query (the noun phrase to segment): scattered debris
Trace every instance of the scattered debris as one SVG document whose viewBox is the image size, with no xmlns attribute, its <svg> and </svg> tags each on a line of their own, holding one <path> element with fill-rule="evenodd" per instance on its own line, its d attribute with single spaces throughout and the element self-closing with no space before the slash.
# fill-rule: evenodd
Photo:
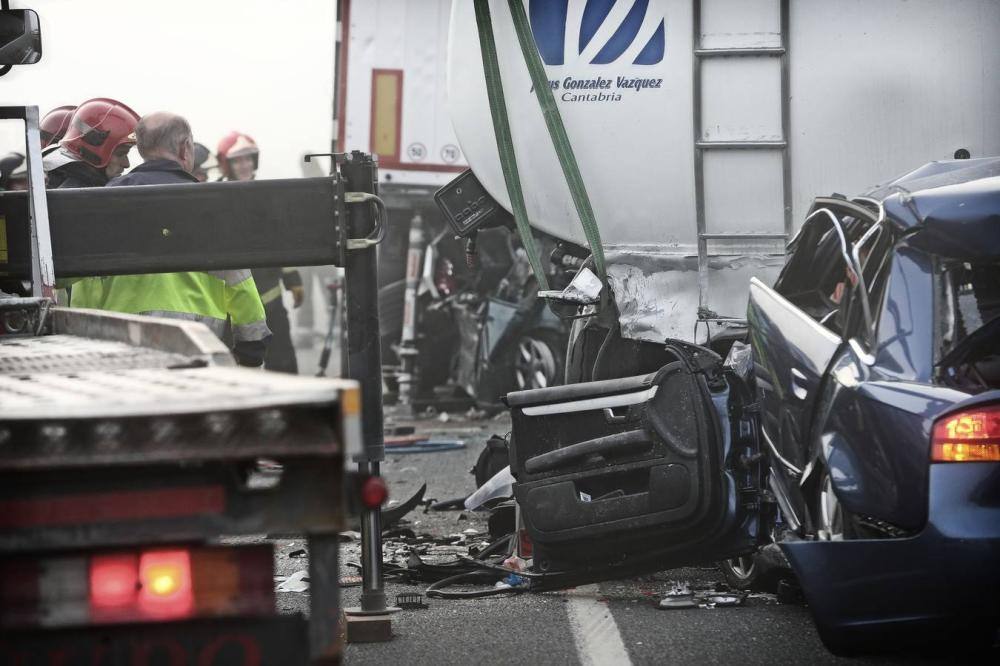
<svg viewBox="0 0 1000 666">
<path fill-rule="evenodd" d="M 508 569 L 519 572 L 527 570 L 527 562 L 523 559 L 515 555 L 512 555 L 503 561 L 502 566 Z"/>
<path fill-rule="evenodd" d="M 300 570 L 291 575 L 276 587 L 276 591 L 281 592 L 306 592 L 309 588 L 309 579 L 307 570 Z"/>
<path fill-rule="evenodd" d="M 307 551 L 304 549 L 297 549 L 288 553 L 288 558 L 303 558 L 307 556 Z"/>
<path fill-rule="evenodd" d="M 476 509 L 492 499 L 512 497 L 514 479 L 510 471 L 510 466 L 505 467 L 482 485 L 465 501 L 465 508 L 471 511 Z"/>
<path fill-rule="evenodd" d="M 679 609 L 684 609 L 693 608 L 698 606 L 692 594 L 669 594 L 659 601 L 658 608 L 666 610 Z"/>
<path fill-rule="evenodd" d="M 478 420 L 486 418 L 488 414 L 486 411 L 478 409 L 474 406 L 469 408 L 465 414 L 465 418 L 469 420 Z"/>
<path fill-rule="evenodd" d="M 424 495 L 426 491 L 426 483 L 420 487 L 416 493 L 404 502 L 391 508 L 382 510 L 381 514 L 383 530 L 400 521 L 405 515 L 421 504 Z"/>
<path fill-rule="evenodd" d="M 383 530 L 383 540 L 399 539 L 406 540 L 414 540 L 418 539 L 413 529 L 400 527 L 398 528 Z"/>
<path fill-rule="evenodd" d="M 459 510 L 463 508 L 466 498 L 462 497 L 438 502 L 429 505 L 429 509 L 436 511 Z"/>
<path fill-rule="evenodd" d="M 428 604 L 423 602 L 423 595 L 419 593 L 408 592 L 397 595 L 396 600 L 396 606 L 405 610 L 412 610 L 425 609 L 429 608 Z"/>
<path fill-rule="evenodd" d="M 695 608 L 710 609 L 743 605 L 748 595 L 747 592 L 733 591 L 722 581 L 713 586 L 701 589 L 693 589 L 689 582 L 681 582 L 675 582 L 670 590 L 660 601 L 657 607 L 664 610 L 684 609 Z"/>
<path fill-rule="evenodd" d="M 338 583 L 340 587 L 357 587 L 363 584 L 363 576 L 344 576 L 339 579 Z"/>
<path fill-rule="evenodd" d="M 442 423 L 446 423 L 450 420 L 450 416 L 448 412 L 443 412 L 438 415 L 437 420 Z"/>
<path fill-rule="evenodd" d="M 436 440 L 424 439 L 417 442 L 399 446 L 391 447 L 391 451 L 392 455 L 403 454 L 427 453 L 463 449 L 467 446 L 463 440 Z"/>
<path fill-rule="evenodd" d="M 426 441 L 428 439 L 426 435 L 407 434 L 409 435 L 388 436 L 384 438 L 384 444 L 386 448 L 397 449 L 395 448 L 410 446 L 414 444 Z"/>
</svg>

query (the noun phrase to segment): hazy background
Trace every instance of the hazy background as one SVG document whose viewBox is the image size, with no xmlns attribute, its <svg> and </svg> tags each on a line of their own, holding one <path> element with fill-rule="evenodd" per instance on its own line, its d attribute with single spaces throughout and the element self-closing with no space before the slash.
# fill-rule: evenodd
<svg viewBox="0 0 1000 666">
<path fill-rule="evenodd" d="M 44 57 L 37 65 L 15 67 L 0 80 L 0 105 L 38 105 L 42 114 L 59 105 L 76 104 L 91 97 L 111 97 L 124 102 L 141 115 L 158 109 L 180 113 L 191 122 L 196 139 L 214 152 L 219 138 L 234 128 L 254 136 L 261 149 L 259 178 L 302 176 L 301 156 L 308 152 L 329 152 L 331 142 L 336 0 L 297 0 L 279 3 L 269 0 L 11 0 L 11 9 L 31 8 L 40 14 Z M 23 153 L 22 123 L 0 120 L 0 154 L 15 150 Z M 141 161 L 133 150 L 133 167 Z"/>
</svg>

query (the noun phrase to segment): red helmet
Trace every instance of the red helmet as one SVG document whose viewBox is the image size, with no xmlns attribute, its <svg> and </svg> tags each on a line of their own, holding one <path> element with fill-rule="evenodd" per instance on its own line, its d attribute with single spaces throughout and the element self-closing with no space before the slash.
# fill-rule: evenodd
<svg viewBox="0 0 1000 666">
<path fill-rule="evenodd" d="M 41 140 L 41 146 L 43 149 L 53 143 L 60 141 L 66 133 L 69 123 L 76 106 L 60 106 L 48 112 L 41 120 L 39 125 Z"/>
<path fill-rule="evenodd" d="M 248 155 L 253 157 L 254 170 L 258 169 L 259 159 L 259 150 L 253 138 L 245 134 L 236 131 L 232 131 L 223 137 L 220 141 L 217 148 L 217 159 L 219 168 L 225 177 L 230 177 L 228 159 Z"/>
<path fill-rule="evenodd" d="M 135 145 L 135 130 L 140 118 L 132 109 L 120 102 L 107 98 L 95 98 L 81 103 L 74 111 L 65 135 L 59 145 L 94 166 L 101 168 L 107 166 L 115 149 L 124 144 Z"/>
</svg>

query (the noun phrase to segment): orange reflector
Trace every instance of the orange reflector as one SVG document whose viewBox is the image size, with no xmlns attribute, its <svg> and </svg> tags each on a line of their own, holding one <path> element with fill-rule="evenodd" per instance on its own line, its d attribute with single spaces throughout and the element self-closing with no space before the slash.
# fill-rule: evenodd
<svg viewBox="0 0 1000 666">
<path fill-rule="evenodd" d="M 932 460 L 939 462 L 966 462 L 987 461 L 1000 462 L 1000 443 L 986 444 L 960 443 L 954 442 L 946 442 L 934 445 Z"/>
<path fill-rule="evenodd" d="M 935 422 L 933 429 L 931 459 L 935 462 L 1000 462 L 1000 405 L 991 405 L 948 415 Z"/>
<path fill-rule="evenodd" d="M 141 554 L 139 566 L 139 580 L 140 588 L 139 605 L 142 610 L 158 617 L 179 617 L 190 613 L 193 605 L 190 557 L 187 551 L 178 550 L 174 551 L 152 551 Z"/>
<path fill-rule="evenodd" d="M 341 408 L 343 416 L 354 416 L 360 414 L 361 403 L 360 396 L 360 391 L 357 387 L 341 390 Z"/>
</svg>

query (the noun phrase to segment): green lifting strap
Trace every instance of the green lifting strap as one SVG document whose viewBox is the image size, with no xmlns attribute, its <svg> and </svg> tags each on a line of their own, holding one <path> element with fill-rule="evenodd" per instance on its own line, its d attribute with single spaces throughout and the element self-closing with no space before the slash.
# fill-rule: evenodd
<svg viewBox="0 0 1000 666">
<path fill-rule="evenodd" d="M 542 267 L 527 213 L 513 145 L 498 63 L 488 0 L 475 0 L 475 9 L 487 91 L 501 165 L 516 224 L 521 242 L 526 252 L 540 290 L 548 290 L 547 276 Z"/>
<path fill-rule="evenodd" d="M 588 243 L 593 257 L 595 268 L 602 282 L 606 281 L 605 259 L 599 230 L 591 203 L 576 160 L 574 152 L 550 87 L 525 13 L 523 0 L 508 0 L 515 30 L 547 128 L 568 185 Z"/>
</svg>

